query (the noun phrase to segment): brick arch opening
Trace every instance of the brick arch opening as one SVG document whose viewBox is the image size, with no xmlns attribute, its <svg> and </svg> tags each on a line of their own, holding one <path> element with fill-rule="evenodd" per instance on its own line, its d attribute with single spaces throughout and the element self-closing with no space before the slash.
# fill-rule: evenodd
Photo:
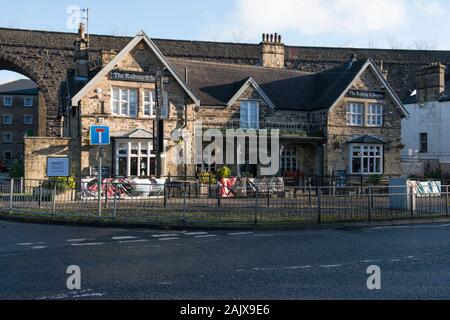
<svg viewBox="0 0 450 320">
<path fill-rule="evenodd" d="M 49 100 L 48 91 L 45 83 L 31 65 L 20 60 L 20 59 L 4 53 L 0 53 L 0 71 L 4 70 L 11 71 L 21 74 L 25 76 L 31 80 L 35 82 L 39 89 L 38 99 L 39 97 L 38 112 L 39 116 L 38 121 L 38 129 L 37 136 L 46 136 L 47 120 L 47 103 L 45 102 Z"/>
</svg>

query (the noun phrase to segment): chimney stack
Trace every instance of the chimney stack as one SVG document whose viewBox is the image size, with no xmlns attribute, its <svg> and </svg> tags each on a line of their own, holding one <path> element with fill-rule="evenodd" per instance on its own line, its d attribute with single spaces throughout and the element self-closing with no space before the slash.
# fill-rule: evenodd
<svg viewBox="0 0 450 320">
<path fill-rule="evenodd" d="M 418 103 L 423 103 L 427 102 L 438 101 L 442 96 L 445 90 L 445 74 L 446 68 L 443 64 L 439 63 L 434 63 L 430 65 L 423 67 L 419 69 L 416 75 L 417 89 L 417 97 Z"/>
<path fill-rule="evenodd" d="M 262 52 L 261 62 L 263 67 L 283 69 L 285 65 L 285 45 L 281 42 L 282 40 L 281 35 L 277 34 L 278 33 L 272 34 L 267 34 L 263 33 L 262 36 L 261 48 Z"/>
<path fill-rule="evenodd" d="M 75 48 L 74 57 L 74 63 L 75 73 L 77 78 L 88 79 L 89 77 L 89 57 L 88 42 L 86 36 L 85 27 L 83 23 L 80 23 L 78 31 L 78 36 L 74 43 Z"/>
</svg>

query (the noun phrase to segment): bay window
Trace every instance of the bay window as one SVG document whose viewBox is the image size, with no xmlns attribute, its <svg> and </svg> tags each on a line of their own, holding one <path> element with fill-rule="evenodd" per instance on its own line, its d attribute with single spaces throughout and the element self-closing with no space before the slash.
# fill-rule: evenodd
<svg viewBox="0 0 450 320">
<path fill-rule="evenodd" d="M 112 109 L 114 115 L 126 116 L 131 117 L 137 117 L 138 101 L 138 90 L 136 89 L 117 88 L 113 88 Z"/>
<path fill-rule="evenodd" d="M 257 101 L 252 101 L 248 100 L 250 101 L 241 101 L 240 106 L 240 124 L 241 128 L 248 129 L 259 129 L 259 105 Z"/>
<path fill-rule="evenodd" d="M 383 123 L 383 106 L 379 104 L 368 104 L 367 109 L 367 115 L 366 119 L 367 123 L 367 126 L 376 127 L 381 127 Z"/>
<path fill-rule="evenodd" d="M 126 141 L 117 141 L 116 146 L 116 175 L 122 177 L 151 177 L 156 175 L 156 155 L 151 153 L 153 149 L 153 145 L 151 141 L 138 141 L 128 140 Z"/>
<path fill-rule="evenodd" d="M 383 145 L 350 145 L 350 170 L 352 174 L 370 175 L 379 174 L 383 174 Z"/>
</svg>

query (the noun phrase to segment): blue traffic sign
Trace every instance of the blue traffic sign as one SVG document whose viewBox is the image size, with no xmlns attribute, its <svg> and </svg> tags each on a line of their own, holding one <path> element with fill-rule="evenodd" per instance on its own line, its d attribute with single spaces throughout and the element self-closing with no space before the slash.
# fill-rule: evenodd
<svg viewBox="0 0 450 320">
<path fill-rule="evenodd" d="M 90 144 L 94 146 L 106 145 L 110 145 L 110 128 L 106 126 L 91 126 L 90 129 Z"/>
</svg>

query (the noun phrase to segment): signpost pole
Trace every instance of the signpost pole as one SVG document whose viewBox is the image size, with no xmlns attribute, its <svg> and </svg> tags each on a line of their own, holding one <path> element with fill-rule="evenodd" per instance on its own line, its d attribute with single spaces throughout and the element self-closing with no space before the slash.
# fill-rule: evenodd
<svg viewBox="0 0 450 320">
<path fill-rule="evenodd" d="M 99 153 L 99 160 L 98 187 L 98 209 L 99 217 L 102 217 L 102 162 L 103 152 L 101 142 L 101 132 L 99 132 L 100 138 L 100 143 L 98 151 Z"/>
</svg>

